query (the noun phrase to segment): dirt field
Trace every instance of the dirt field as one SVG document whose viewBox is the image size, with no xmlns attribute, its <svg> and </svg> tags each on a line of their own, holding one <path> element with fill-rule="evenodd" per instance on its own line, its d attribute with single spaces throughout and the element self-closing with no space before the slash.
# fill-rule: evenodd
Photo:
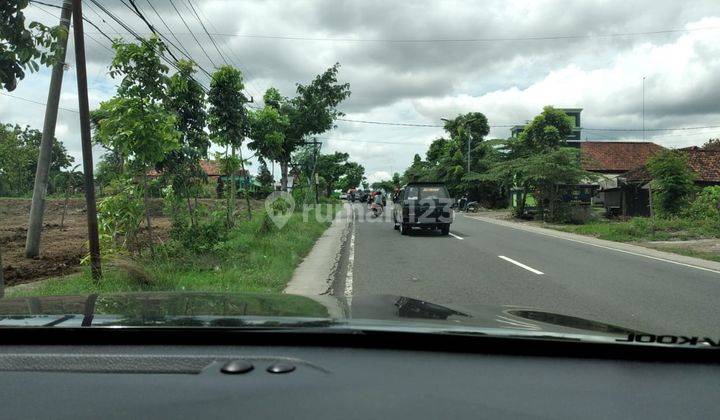
<svg viewBox="0 0 720 420">
<path fill-rule="evenodd" d="M 60 226 L 64 200 L 47 200 L 39 259 L 28 259 L 24 257 L 25 240 L 31 200 L 0 198 L 0 241 L 6 285 L 9 286 L 72 273 L 80 269 L 80 260 L 86 255 L 87 227 L 84 199 L 70 199 L 63 227 Z M 170 222 L 158 210 L 153 218 L 154 233 L 161 240 L 165 240 L 169 237 Z M 251 206 L 255 209 L 262 207 L 263 201 L 253 201 Z M 238 209 L 245 209 L 244 202 L 238 201 Z M 160 208 L 162 203 L 157 202 L 153 207 Z M 209 202 L 214 200 L 201 200 Z"/>
<path fill-rule="evenodd" d="M 60 226 L 64 202 L 60 200 L 47 200 L 41 242 L 40 258 L 34 259 L 24 258 L 24 249 L 30 206 L 30 199 L 0 199 L 0 247 L 2 247 L 3 266 L 6 285 L 19 284 L 48 277 L 68 274 L 78 271 L 80 260 L 86 255 L 87 227 L 84 200 L 80 199 L 69 200 L 63 227 Z M 170 224 L 165 218 L 158 218 L 155 223 L 161 236 L 166 236 Z"/>
</svg>

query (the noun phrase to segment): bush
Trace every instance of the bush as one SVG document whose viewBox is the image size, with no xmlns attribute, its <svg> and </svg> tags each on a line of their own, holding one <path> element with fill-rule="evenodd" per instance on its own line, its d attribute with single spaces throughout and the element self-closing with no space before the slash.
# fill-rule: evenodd
<svg viewBox="0 0 720 420">
<path fill-rule="evenodd" d="M 684 216 L 695 220 L 712 219 L 720 218 L 720 186 L 710 186 L 703 189 L 690 204 L 684 212 Z"/>
<path fill-rule="evenodd" d="M 197 222 L 193 225 L 183 224 L 185 223 L 174 224 L 171 231 L 171 238 L 179 243 L 188 251 L 196 253 L 205 253 L 213 251 L 217 245 L 227 240 L 228 234 L 228 230 L 226 226 L 226 209 L 220 207 L 210 211 L 208 215 L 201 211 Z"/>
<path fill-rule="evenodd" d="M 112 193 L 101 201 L 98 206 L 98 222 L 101 239 L 105 249 L 109 247 L 116 250 L 127 250 L 132 252 L 140 250 L 141 244 L 137 239 L 137 235 L 144 216 L 144 208 L 141 190 L 128 179 L 120 179 L 112 182 L 108 188 Z"/>
<path fill-rule="evenodd" d="M 653 205 L 655 213 L 661 217 L 670 217 L 678 215 L 687 205 L 688 199 L 695 190 L 694 181 L 696 175 L 689 166 L 687 155 L 673 150 L 666 150 L 648 160 L 647 167 L 653 179 L 652 183 L 653 191 Z"/>
</svg>

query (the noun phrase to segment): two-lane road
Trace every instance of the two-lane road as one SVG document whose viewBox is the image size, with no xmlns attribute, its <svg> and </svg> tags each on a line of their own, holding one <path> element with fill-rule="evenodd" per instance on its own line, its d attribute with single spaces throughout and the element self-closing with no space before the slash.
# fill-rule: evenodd
<svg viewBox="0 0 720 420">
<path fill-rule="evenodd" d="M 437 303 L 509 305 L 524 306 L 597 320 L 657 333 L 720 335 L 720 309 L 717 304 L 720 294 L 720 273 L 655 259 L 486 222 L 459 214 L 452 225 L 450 236 L 416 231 L 412 235 L 404 236 L 394 229 L 389 217 L 383 220 L 366 217 L 366 205 L 354 204 L 356 214 L 350 248 L 352 262 L 342 290 L 335 292 L 355 295 L 380 294 L 395 294 L 422 299 Z"/>
</svg>

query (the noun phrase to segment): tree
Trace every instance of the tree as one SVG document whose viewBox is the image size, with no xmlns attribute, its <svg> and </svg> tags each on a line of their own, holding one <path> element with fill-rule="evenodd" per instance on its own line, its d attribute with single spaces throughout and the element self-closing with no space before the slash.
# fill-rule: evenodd
<svg viewBox="0 0 720 420">
<path fill-rule="evenodd" d="M 702 147 L 703 149 L 708 150 L 716 150 L 720 151 L 720 138 L 710 138 Z"/>
<path fill-rule="evenodd" d="M 355 162 L 347 162 L 344 168 L 344 173 L 338 181 L 338 185 L 341 190 L 346 191 L 349 189 L 359 187 L 364 179 L 365 168 L 361 165 Z"/>
<path fill-rule="evenodd" d="M 160 56 L 164 49 L 163 44 L 155 37 L 137 44 L 115 41 L 112 46 L 116 53 L 111 64 L 109 74 L 114 78 L 122 78 L 115 97 L 102 103 L 99 109 L 93 112 L 92 118 L 96 125 L 96 140 L 117 153 L 124 163 L 131 162 L 133 168 L 138 170 L 143 181 L 143 193 L 146 222 L 150 239 L 150 251 L 154 253 L 152 228 L 148 192 L 147 172 L 170 152 L 179 148 L 180 133 L 176 129 L 176 118 L 164 105 L 168 80 L 167 74 L 168 68 L 160 62 Z"/>
<path fill-rule="evenodd" d="M 456 139 L 460 140 L 463 150 L 467 150 L 467 142 L 471 140 L 471 147 L 484 139 L 489 132 L 489 127 L 487 119 L 485 115 L 479 112 L 472 112 L 455 117 L 455 119 L 446 121 L 443 128 L 450 134 L 451 139 Z"/>
<path fill-rule="evenodd" d="M 347 162 L 349 157 L 348 153 L 336 152 L 332 154 L 322 154 L 317 157 L 316 171 L 325 181 L 327 196 L 330 196 L 335 188 L 335 185 L 345 173 Z"/>
<path fill-rule="evenodd" d="M 190 203 L 190 198 L 199 194 L 202 182 L 206 181 L 206 175 L 200 164 L 201 159 L 206 158 L 210 144 L 209 138 L 205 130 L 207 115 L 205 108 L 205 96 L 203 88 L 192 76 L 195 72 L 194 63 L 181 59 L 178 63 L 178 70 L 169 80 L 165 104 L 168 110 L 174 114 L 176 119 L 176 129 L 180 134 L 180 147 L 169 152 L 156 166 L 173 187 L 173 193 L 177 198 L 186 200 L 191 225 L 195 225 L 195 210 Z"/>
<path fill-rule="evenodd" d="M 236 157 L 236 151 L 240 149 L 244 139 L 249 132 L 245 105 L 248 101 L 242 91 L 244 87 L 242 72 L 228 65 L 219 68 L 212 76 L 208 99 L 210 104 L 209 115 L 209 127 L 213 141 L 231 150 L 231 157 L 234 161 Z M 236 195 L 235 171 L 229 173 L 231 184 L 228 208 L 228 226 L 234 226 L 234 210 Z M 251 217 L 249 198 L 247 198 L 248 217 Z M 243 169 L 242 156 L 240 162 Z"/>
<path fill-rule="evenodd" d="M 422 160 L 419 154 L 415 154 L 411 166 L 407 169 L 403 175 L 404 182 L 429 181 L 429 171 L 427 170 L 427 166 Z"/>
<path fill-rule="evenodd" d="M 266 162 L 264 160 L 260 160 L 260 164 L 258 169 L 258 173 L 257 180 L 260 183 L 262 191 L 265 193 L 271 193 L 274 188 L 274 179 L 271 173 L 268 169 Z"/>
<path fill-rule="evenodd" d="M 545 209 L 549 207 L 551 220 L 559 217 L 558 210 L 560 187 L 572 185 L 583 179 L 593 179 L 595 175 L 582 169 L 577 151 L 562 149 L 566 137 L 572 129 L 569 119 L 565 113 L 550 106 L 546 106 L 540 115 L 536 116 L 517 138 L 508 140 L 504 146 L 503 154 L 497 154 L 487 161 L 490 163 L 487 173 L 470 175 L 466 178 L 495 182 L 506 190 L 514 187 L 519 188 L 517 204 L 515 209 L 516 215 L 524 215 L 527 194 L 532 193 L 538 202 L 541 218 L 545 218 Z"/>
<path fill-rule="evenodd" d="M 695 190 L 694 182 L 696 175 L 689 166 L 687 155 L 679 151 L 665 150 L 650 158 L 646 164 L 652 177 L 653 206 L 657 214 L 662 217 L 678 215 L 682 209 L 686 207 L 689 199 Z"/>
<path fill-rule="evenodd" d="M 519 136 L 519 139 L 515 145 L 515 151 L 521 154 L 530 154 L 536 152 L 542 152 L 559 147 L 565 144 L 565 139 L 572 131 L 572 124 L 570 119 L 563 111 L 550 106 L 545 106 L 540 114 L 534 118 L 532 122 L 526 126 Z"/>
<path fill-rule="evenodd" d="M 17 125 L 0 125 L 0 196 L 25 195 L 31 193 L 36 169 L 40 143 L 42 135 L 39 131 L 28 126 L 22 128 Z M 75 159 L 68 154 L 64 145 L 55 139 L 52 146 L 49 178 L 53 179 L 65 168 L 69 167 Z M 53 192 L 57 187 L 51 182 L 48 191 Z"/>
<path fill-rule="evenodd" d="M 60 26 L 50 28 L 37 22 L 31 22 L 26 28 L 26 21 L 23 11 L 28 5 L 28 0 L 4 0 L 0 5 L 0 83 L 7 91 L 12 91 L 16 88 L 18 81 L 24 79 L 26 68 L 33 72 L 39 70 L 40 65 L 52 65 L 56 60 L 56 55 L 58 48 L 57 38 L 61 35 L 66 35 Z"/>
<path fill-rule="evenodd" d="M 293 154 L 297 148 L 304 144 L 305 138 L 312 135 L 320 134 L 332 128 L 336 118 L 345 114 L 337 110 L 337 106 L 350 95 L 349 83 L 339 84 L 337 78 L 339 66 L 337 63 L 316 77 L 309 85 L 297 84 L 297 96 L 291 99 L 285 98 L 275 89 L 267 90 L 265 97 L 266 106 L 275 109 L 281 117 L 276 119 L 283 126 L 284 134 L 281 147 L 277 154 L 272 146 L 265 149 L 273 151 L 274 159 L 280 162 L 281 176 L 281 187 L 283 191 L 287 190 L 289 165 Z M 283 116 L 287 119 L 287 124 L 281 121 Z M 273 140 L 279 140 L 276 136 Z"/>
<path fill-rule="evenodd" d="M 247 146 L 263 158 L 273 161 L 278 160 L 282 155 L 284 144 L 286 139 L 285 135 L 290 123 L 287 115 L 281 114 L 280 105 L 283 99 L 275 88 L 269 88 L 264 95 L 265 106 L 258 110 L 249 113 L 248 117 L 249 121 L 250 131 L 249 136 L 251 140 Z"/>
</svg>

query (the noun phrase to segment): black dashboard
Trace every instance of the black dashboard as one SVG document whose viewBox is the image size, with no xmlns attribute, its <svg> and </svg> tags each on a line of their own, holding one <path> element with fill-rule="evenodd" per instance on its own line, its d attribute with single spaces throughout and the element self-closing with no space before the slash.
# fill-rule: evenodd
<svg viewBox="0 0 720 420">
<path fill-rule="evenodd" d="M 458 347 L 464 340 L 444 339 L 451 351 L 441 346 L 393 346 L 384 350 L 375 345 L 342 344 L 340 338 L 322 341 L 323 345 L 311 345 L 309 337 L 289 336 L 285 343 L 259 344 L 242 337 L 231 344 L 207 343 L 200 336 L 194 345 L 178 343 L 163 344 L 160 337 L 150 345 L 116 344 L 65 344 L 51 343 L 6 344 L 0 348 L 1 413 L 3 418 L 256 418 L 268 419 L 469 418 L 720 418 L 720 366 L 713 362 L 714 354 L 698 362 L 674 355 L 666 357 L 645 357 L 629 351 L 629 357 L 588 346 L 590 357 L 571 356 L 561 347 L 549 347 L 528 342 L 515 343 L 521 349 L 504 354 L 494 345 L 483 351 L 481 346 Z"/>
</svg>

